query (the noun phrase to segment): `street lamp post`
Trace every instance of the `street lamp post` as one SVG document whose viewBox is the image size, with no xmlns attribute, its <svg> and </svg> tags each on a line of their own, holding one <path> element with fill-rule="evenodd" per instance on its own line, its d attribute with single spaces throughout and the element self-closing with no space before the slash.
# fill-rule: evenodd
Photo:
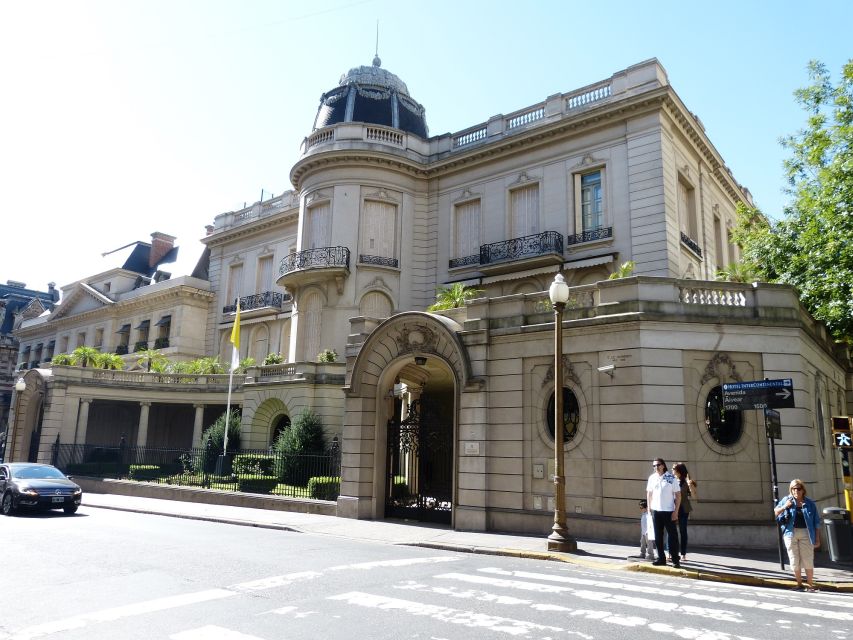
<svg viewBox="0 0 853 640">
<path fill-rule="evenodd" d="M 563 438 L 564 428 L 563 405 L 563 374 L 562 357 L 563 353 L 562 328 L 562 318 L 564 309 L 569 298 L 569 288 L 562 275 L 558 273 L 549 289 L 549 297 L 554 310 L 555 339 L 554 344 L 554 377 L 555 383 L 554 396 L 554 449 L 555 471 L 554 475 L 555 497 L 554 522 L 551 533 L 548 537 L 548 551 L 572 552 L 577 550 L 576 542 L 569 533 L 566 521 L 564 456 L 564 445 Z"/>
<path fill-rule="evenodd" d="M 7 424 L 6 439 L 4 450 L 4 462 L 9 462 L 13 461 L 15 444 L 16 430 L 18 419 L 20 400 L 20 395 L 26 388 L 26 383 L 22 377 L 19 377 L 14 386 L 15 393 L 14 414 L 14 419 L 10 428 Z M 12 450 L 10 452 L 9 445 L 11 441 Z"/>
</svg>

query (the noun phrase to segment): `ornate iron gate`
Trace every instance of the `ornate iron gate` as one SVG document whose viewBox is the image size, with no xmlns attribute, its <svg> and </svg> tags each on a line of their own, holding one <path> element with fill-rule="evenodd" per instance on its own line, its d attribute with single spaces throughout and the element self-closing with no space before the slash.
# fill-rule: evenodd
<svg viewBox="0 0 853 640">
<path fill-rule="evenodd" d="M 442 418 L 429 403 L 422 398 L 411 403 L 407 417 L 401 422 L 398 409 L 396 417 L 388 421 L 388 435 L 385 516 L 449 524 L 451 520 L 453 461 L 453 450 L 452 425 Z"/>
</svg>

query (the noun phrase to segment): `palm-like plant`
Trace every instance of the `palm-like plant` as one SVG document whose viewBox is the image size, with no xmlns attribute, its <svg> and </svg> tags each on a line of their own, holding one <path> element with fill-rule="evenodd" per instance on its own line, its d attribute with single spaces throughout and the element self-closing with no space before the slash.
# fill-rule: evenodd
<svg viewBox="0 0 853 640">
<path fill-rule="evenodd" d="M 222 374 L 226 371 L 218 356 L 216 357 L 204 357 L 195 360 L 190 363 L 189 368 L 191 373 L 202 375 Z"/>
<path fill-rule="evenodd" d="M 611 273 L 608 279 L 613 280 L 631 277 L 633 273 L 635 266 L 635 262 L 630 260 L 623 263 L 617 268 L 615 272 Z"/>
<path fill-rule="evenodd" d="M 256 360 L 252 357 L 247 357 L 239 361 L 238 367 L 234 369 L 234 373 L 241 374 L 245 373 L 248 368 L 256 366 Z"/>
<path fill-rule="evenodd" d="M 124 361 L 121 355 L 113 353 L 99 353 L 96 365 L 100 368 L 110 370 L 124 370 Z"/>
<path fill-rule="evenodd" d="M 742 262 L 731 263 L 726 267 L 717 271 L 715 275 L 716 279 L 730 282 L 749 283 L 756 281 L 759 277 L 756 270 L 753 265 L 747 262 L 741 261 Z"/>
<path fill-rule="evenodd" d="M 53 356 L 51 363 L 55 365 L 60 365 L 69 366 L 74 364 L 74 358 L 69 354 L 65 353 L 61 353 Z"/>
<path fill-rule="evenodd" d="M 137 365 L 142 366 L 144 364 L 148 372 L 152 371 L 161 372 L 165 369 L 167 359 L 158 349 L 145 349 L 134 354 L 137 358 Z"/>
<path fill-rule="evenodd" d="M 471 287 L 467 287 L 461 283 L 454 283 L 448 287 L 441 287 L 437 290 L 436 297 L 436 302 L 428 307 L 427 311 L 433 311 L 450 309 L 463 307 L 467 301 L 473 299 L 483 291 Z"/>
<path fill-rule="evenodd" d="M 71 354 L 73 364 L 84 368 L 90 365 L 97 366 L 100 353 L 95 347 L 81 346 L 75 349 Z"/>
</svg>

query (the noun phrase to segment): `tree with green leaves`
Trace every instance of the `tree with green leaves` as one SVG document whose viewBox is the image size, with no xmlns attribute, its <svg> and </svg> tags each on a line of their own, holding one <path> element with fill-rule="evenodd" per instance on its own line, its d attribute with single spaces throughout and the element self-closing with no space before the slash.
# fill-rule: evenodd
<svg viewBox="0 0 853 640">
<path fill-rule="evenodd" d="M 145 366 L 147 372 L 152 372 L 150 371 L 161 372 L 165 371 L 167 359 L 159 349 L 146 349 L 133 354 L 137 359 L 137 366 Z"/>
<path fill-rule="evenodd" d="M 217 454 L 223 453 L 226 419 L 226 413 L 224 411 L 203 433 L 201 446 Z M 240 447 L 241 421 L 241 413 L 239 409 L 232 409 L 228 421 L 228 448 L 229 452 L 239 451 Z"/>
<path fill-rule="evenodd" d="M 124 361 L 121 355 L 113 353 L 100 353 L 97 359 L 97 366 L 100 368 L 110 370 L 124 370 Z"/>
<path fill-rule="evenodd" d="M 76 366 L 86 367 L 90 365 L 94 366 L 98 366 L 98 359 L 100 355 L 100 351 L 93 347 L 83 346 L 78 346 L 71 354 L 73 364 Z"/>
<path fill-rule="evenodd" d="M 439 287 L 436 294 L 436 302 L 428 307 L 428 311 L 444 310 L 463 307 L 467 301 L 473 299 L 483 291 L 468 287 L 460 283 L 454 283 L 448 287 Z"/>
<path fill-rule="evenodd" d="M 738 209 L 738 225 L 733 238 L 743 248 L 743 259 L 764 281 L 789 284 L 799 289 L 802 303 L 816 319 L 823 321 L 837 340 L 853 344 L 853 59 L 844 64 L 841 81 L 835 86 L 825 65 L 812 61 L 808 68 L 811 84 L 795 92 L 796 100 L 808 115 L 805 129 L 780 141 L 792 155 L 784 164 L 791 199 L 781 220 L 771 222 L 757 209 L 741 205 Z"/>
<path fill-rule="evenodd" d="M 635 266 L 635 262 L 630 260 L 621 264 L 614 272 L 610 274 L 608 279 L 613 280 L 627 278 L 632 276 Z"/>
</svg>

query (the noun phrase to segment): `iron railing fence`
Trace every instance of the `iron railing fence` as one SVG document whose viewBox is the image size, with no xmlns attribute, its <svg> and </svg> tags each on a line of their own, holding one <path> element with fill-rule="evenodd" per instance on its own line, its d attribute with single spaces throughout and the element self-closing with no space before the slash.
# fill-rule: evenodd
<svg viewBox="0 0 853 640">
<path fill-rule="evenodd" d="M 328 451 L 316 454 L 284 454 L 262 449 L 229 452 L 225 468 L 218 459 L 221 452 L 210 448 L 161 448 L 120 445 L 92 445 L 54 444 L 52 454 L 53 464 L 68 475 L 131 480 L 173 485 L 276 495 L 290 497 L 336 500 L 340 489 L 340 449 L 336 439 Z"/>
</svg>

